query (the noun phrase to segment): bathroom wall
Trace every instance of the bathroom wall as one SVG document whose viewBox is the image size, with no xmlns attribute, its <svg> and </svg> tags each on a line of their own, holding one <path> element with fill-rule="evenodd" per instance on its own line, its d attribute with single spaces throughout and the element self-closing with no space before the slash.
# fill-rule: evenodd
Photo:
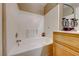
<svg viewBox="0 0 79 59">
<path fill-rule="evenodd" d="M 38 38 L 41 37 L 41 33 L 44 32 L 44 16 L 32 13 L 29 12 L 19 11 L 18 18 L 16 22 L 17 22 L 17 28 L 18 38 L 16 39 L 20 39 L 24 41 L 24 40 L 27 41 L 31 38 L 38 37 Z M 42 52 L 42 49 L 45 47 L 43 47 L 33 50 L 21 53 L 22 54 L 18 54 L 18 55 L 27 56 L 36 56 L 34 55 L 39 56 L 41 56 Z M 30 39 L 33 41 L 29 42 L 29 44 L 34 43 L 33 40 L 34 39 Z M 28 45 L 27 42 L 26 44 Z M 27 49 L 29 49 L 28 47 Z M 38 42 L 38 41 L 37 40 L 37 42 Z M 21 48 L 22 48 L 22 47 L 21 46 Z"/>
<path fill-rule="evenodd" d="M 79 31 L 79 7 L 77 7 L 76 10 L 76 17 L 78 20 L 78 26 L 76 28 L 77 31 Z"/>
<path fill-rule="evenodd" d="M 45 16 L 44 26 L 44 30 L 46 34 L 47 37 L 51 37 L 51 36 L 54 30 L 55 31 L 59 30 L 59 25 L 58 21 L 59 23 L 58 16 L 58 4 L 57 6 L 50 10 Z"/>
<path fill-rule="evenodd" d="M 17 4 L 13 4 L 15 3 L 11 4 L 13 3 L 9 4 L 6 4 L 6 28 L 7 32 L 6 30 L 7 34 L 6 37 L 7 35 L 6 41 L 7 39 L 7 53 L 10 53 L 14 48 L 17 44 L 16 43 L 17 38 L 15 36 L 17 32 L 18 34 L 18 39 L 26 39 L 27 38 L 27 34 L 26 31 L 30 29 L 30 31 L 31 29 L 33 33 L 33 30 L 36 31 L 36 28 L 38 33 L 37 36 L 34 37 L 40 36 L 38 37 L 40 37 L 42 32 L 44 31 L 44 26 L 43 28 L 44 24 L 44 16 L 36 14 L 31 13 L 29 12 L 25 12 L 18 10 Z M 41 48 L 37 51 L 39 52 L 34 51 L 32 54 L 36 53 L 38 55 L 42 55 L 39 53 L 43 50 L 39 50 L 43 48 Z M 27 42 L 26 44 L 28 45 Z M 33 43 L 32 41 L 31 43 Z"/>
<path fill-rule="evenodd" d="M 0 57 L 2 54 L 2 4 L 0 2 Z"/>
<path fill-rule="evenodd" d="M 6 7 L 6 37 L 7 43 L 6 41 L 7 45 L 7 53 L 9 53 L 14 47 L 15 44 L 16 46 L 16 40 L 15 36 L 17 28 L 16 27 L 17 23 L 16 22 L 18 18 L 17 19 L 18 15 L 18 8 L 16 4 L 9 3 L 9 5 L 7 2 Z"/>
<path fill-rule="evenodd" d="M 42 32 L 44 32 L 44 16 L 32 13 L 25 11 L 27 12 L 21 11 L 20 11 L 18 16 L 17 23 L 17 29 L 18 37 L 23 39 L 24 38 L 25 39 L 35 37 L 40 37 Z"/>
<path fill-rule="evenodd" d="M 41 33 L 45 31 L 47 37 L 50 37 L 51 36 L 53 31 L 57 31 L 59 29 L 58 22 L 58 5 L 49 11 L 45 16 L 32 13 L 28 12 L 26 12 L 18 10 L 17 4 L 11 4 L 13 3 L 9 4 L 6 4 L 6 21 L 7 21 L 6 25 L 7 29 L 6 27 L 7 32 L 6 30 L 7 34 L 7 52 L 9 53 L 13 50 L 11 49 L 15 49 L 13 48 L 17 45 L 16 42 L 17 39 L 22 39 L 20 40 L 24 39 L 31 38 L 27 36 L 29 35 L 27 33 L 29 29 L 32 33 L 33 34 L 29 36 L 34 37 L 38 37 L 38 39 L 41 35 Z M 31 52 L 29 51 L 28 50 L 28 54 L 27 53 L 27 52 L 23 54 L 27 54 L 25 55 L 33 55 L 33 54 L 37 55 L 41 55 L 42 49 L 45 47 L 43 47 L 36 49 L 31 51 Z M 16 33 L 18 33 L 18 38 L 15 37 Z M 37 32 L 37 35 L 33 35 L 35 31 L 36 34 Z M 27 42 L 26 44 L 28 45 Z M 33 43 L 32 41 L 31 43 Z"/>
</svg>

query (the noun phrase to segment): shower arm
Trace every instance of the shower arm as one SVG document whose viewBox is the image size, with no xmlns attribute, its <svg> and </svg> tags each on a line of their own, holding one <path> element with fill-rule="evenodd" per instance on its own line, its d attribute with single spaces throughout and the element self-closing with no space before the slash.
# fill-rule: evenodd
<svg viewBox="0 0 79 59">
<path fill-rule="evenodd" d="M 75 12 L 74 8 L 70 5 L 66 4 L 63 4 L 69 7 L 73 10 L 72 13 L 74 14 L 74 18 L 76 18 Z"/>
</svg>

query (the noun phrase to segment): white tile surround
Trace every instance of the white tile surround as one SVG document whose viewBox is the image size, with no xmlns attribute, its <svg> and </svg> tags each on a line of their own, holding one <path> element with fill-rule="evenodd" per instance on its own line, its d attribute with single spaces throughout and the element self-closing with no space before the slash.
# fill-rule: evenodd
<svg viewBox="0 0 79 59">
<path fill-rule="evenodd" d="M 47 37 L 42 38 L 44 37 L 37 37 L 35 38 L 23 39 L 22 43 L 20 43 L 20 46 L 16 45 L 14 46 L 12 50 L 9 50 L 11 51 L 7 54 L 10 55 L 14 55 L 19 54 L 25 52 L 27 52 L 35 49 L 42 48 L 45 46 L 46 46 L 53 43 L 52 39 Z"/>
<path fill-rule="evenodd" d="M 39 48 L 43 48 L 43 47 L 53 43 L 52 36 L 52 32 L 58 30 L 58 17 L 57 19 L 58 11 L 58 6 L 57 6 L 46 15 L 45 16 L 41 15 L 39 15 L 27 12 L 21 11 L 19 11 L 16 4 L 6 4 L 7 10 L 6 8 L 7 16 L 7 25 L 6 23 L 7 27 L 7 53 L 8 51 L 7 55 L 14 55 L 24 52 Z M 41 37 L 41 33 L 45 31 L 47 35 L 46 37 Z M 22 40 L 22 43 L 21 41 L 19 48 L 16 42 L 16 40 Z M 18 34 L 18 38 L 15 38 L 16 31 Z M 55 22 L 51 22 L 54 20 L 55 20 Z M 37 55 L 39 54 L 40 56 L 40 53 L 37 53 Z M 50 26 L 49 28 L 48 30 L 48 26 Z M 45 22 L 46 19 L 46 24 Z M 45 24 L 45 29 L 44 27 Z M 47 23 L 48 21 L 48 25 Z M 34 54 L 33 52 L 32 54 Z M 29 34 L 26 34 L 27 33 Z"/>
<path fill-rule="evenodd" d="M 44 32 L 44 16 L 31 13 L 22 11 L 20 11 L 17 9 L 17 5 L 15 4 L 6 4 L 6 9 L 7 19 L 6 17 L 7 21 L 7 25 L 6 23 L 7 29 L 7 55 L 13 55 L 23 52 L 29 51 L 33 49 L 40 48 L 41 48 L 52 43 L 52 40 L 50 38 L 46 37 L 45 38 L 41 37 L 41 33 Z M 16 40 L 22 40 L 22 43 L 21 41 L 19 48 L 16 42 Z M 18 34 L 18 38 L 15 38 L 16 31 Z M 26 32 L 30 33 L 27 35 Z M 41 53 L 36 53 L 39 54 Z M 31 34 L 30 32 L 31 30 Z M 34 54 L 33 52 L 32 54 Z M 37 37 L 34 37 L 35 36 Z"/>
</svg>

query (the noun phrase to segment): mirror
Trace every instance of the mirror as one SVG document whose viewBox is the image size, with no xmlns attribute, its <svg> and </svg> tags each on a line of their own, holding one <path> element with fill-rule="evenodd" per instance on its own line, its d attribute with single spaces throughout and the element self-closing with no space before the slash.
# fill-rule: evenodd
<svg viewBox="0 0 79 59">
<path fill-rule="evenodd" d="M 70 15 L 74 14 L 74 7 L 70 4 L 63 4 L 63 13 L 64 17 Z"/>
<path fill-rule="evenodd" d="M 63 30 L 67 31 L 76 30 L 75 27 L 77 27 L 78 23 L 77 20 L 78 20 L 76 16 L 77 16 L 76 12 L 77 13 L 76 9 L 77 11 L 77 7 L 79 7 L 79 3 L 65 3 L 67 4 L 63 4 L 63 17 L 62 22 Z"/>
<path fill-rule="evenodd" d="M 65 3 L 67 4 L 63 4 L 63 16 L 68 16 L 74 14 L 75 14 L 77 6 L 78 7 L 79 7 L 79 3 Z"/>
</svg>

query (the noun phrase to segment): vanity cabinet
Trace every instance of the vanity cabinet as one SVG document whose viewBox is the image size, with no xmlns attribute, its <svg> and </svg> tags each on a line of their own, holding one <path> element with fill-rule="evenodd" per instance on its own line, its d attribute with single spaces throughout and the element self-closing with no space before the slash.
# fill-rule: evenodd
<svg viewBox="0 0 79 59">
<path fill-rule="evenodd" d="M 71 51 L 70 53 L 70 49 L 68 49 L 68 48 L 57 43 L 55 45 L 55 50 L 56 48 L 55 53 L 54 55 L 57 56 L 74 56 L 74 55 Z"/>
<path fill-rule="evenodd" d="M 79 56 L 79 34 L 76 34 L 72 33 L 74 34 L 70 33 L 58 32 L 54 32 L 53 35 L 53 42 L 54 40 L 53 45 L 53 55 L 56 56 Z"/>
</svg>

